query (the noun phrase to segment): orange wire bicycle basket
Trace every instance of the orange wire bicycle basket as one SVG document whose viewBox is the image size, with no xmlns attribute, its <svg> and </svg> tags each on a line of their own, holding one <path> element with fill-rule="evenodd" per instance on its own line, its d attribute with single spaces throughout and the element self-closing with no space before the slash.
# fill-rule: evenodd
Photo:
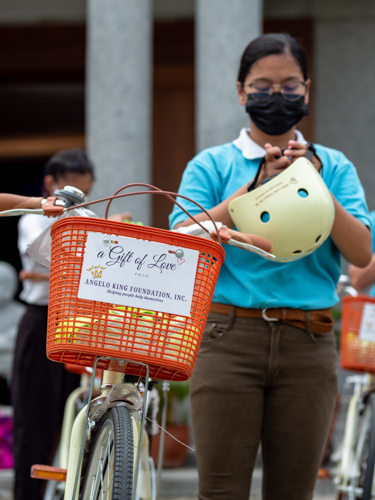
<svg viewBox="0 0 375 500">
<path fill-rule="evenodd" d="M 98 356 L 124 359 L 123 371 L 129 374 L 145 375 L 145 368 L 135 362 L 149 364 L 149 376 L 156 379 L 184 381 L 191 377 L 215 287 L 225 254 L 220 244 L 210 240 L 165 230 L 101 219 L 81 217 L 68 217 L 55 222 L 51 229 L 52 244 L 47 339 L 47 357 L 54 361 L 92 367 Z M 83 266 L 88 237 L 91 233 L 131 238 L 146 242 L 162 243 L 173 247 L 198 251 L 190 314 L 185 316 L 157 311 L 156 303 L 146 299 L 144 309 L 116 304 L 116 295 L 110 295 L 112 303 L 78 297 L 82 271 L 87 274 Z M 107 369 L 110 361 L 99 359 L 98 368 Z"/>
<path fill-rule="evenodd" d="M 365 326 L 363 313 L 366 305 L 375 306 L 375 298 L 364 295 L 354 297 L 344 297 L 342 303 L 341 331 L 340 350 L 341 353 L 340 358 L 341 365 L 343 369 L 358 371 L 375 372 L 375 342 L 370 340 L 371 337 L 365 336 L 364 331 Z"/>
</svg>

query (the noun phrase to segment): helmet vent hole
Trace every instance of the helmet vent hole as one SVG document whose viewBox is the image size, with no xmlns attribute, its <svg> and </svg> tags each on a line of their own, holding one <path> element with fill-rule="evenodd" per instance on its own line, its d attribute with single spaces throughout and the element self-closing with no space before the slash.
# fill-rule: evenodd
<svg viewBox="0 0 375 500">
<path fill-rule="evenodd" d="M 297 250 L 292 253 L 294 254 L 298 254 L 303 252 L 301 250 Z"/>
<path fill-rule="evenodd" d="M 308 191 L 306 189 L 302 189 L 302 188 L 298 190 L 298 192 L 299 196 L 303 198 L 307 198 L 308 196 Z"/>
<path fill-rule="evenodd" d="M 315 241 L 316 243 L 320 240 L 321 236 L 320 234 L 316 239 Z"/>
<path fill-rule="evenodd" d="M 267 212 L 262 212 L 261 216 L 260 217 L 263 223 L 267 223 L 270 219 L 270 214 Z"/>
</svg>

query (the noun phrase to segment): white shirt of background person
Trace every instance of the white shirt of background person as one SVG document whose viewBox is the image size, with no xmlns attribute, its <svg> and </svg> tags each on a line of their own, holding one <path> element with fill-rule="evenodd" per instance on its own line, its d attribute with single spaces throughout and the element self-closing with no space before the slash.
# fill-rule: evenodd
<svg viewBox="0 0 375 500">
<path fill-rule="evenodd" d="M 15 344 L 19 325 L 27 307 L 14 299 L 18 286 L 18 278 L 16 269 L 10 264 L 0 260 L 0 376 L 8 380 L 8 384 L 12 373 Z"/>
<path fill-rule="evenodd" d="M 24 271 L 32 271 L 40 273 L 49 273 L 49 269 L 38 263 L 26 253 L 28 247 L 39 235 L 43 231 L 53 223 L 55 219 L 51 217 L 43 217 L 31 214 L 28 214 L 21 217 L 18 224 L 18 247 Z M 20 299 L 29 304 L 36 305 L 48 305 L 49 283 L 49 279 L 37 280 L 26 280 L 23 281 L 23 289 L 20 295 Z"/>
</svg>

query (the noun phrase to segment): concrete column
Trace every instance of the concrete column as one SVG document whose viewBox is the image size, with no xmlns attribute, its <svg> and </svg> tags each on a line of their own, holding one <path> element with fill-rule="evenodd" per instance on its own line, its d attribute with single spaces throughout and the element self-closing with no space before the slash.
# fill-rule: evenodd
<svg viewBox="0 0 375 500">
<path fill-rule="evenodd" d="M 196 139 L 197 151 L 235 139 L 238 135 L 241 128 L 248 125 L 249 121 L 243 107 L 238 104 L 236 89 L 236 83 L 240 59 L 244 49 L 249 42 L 261 33 L 262 11 L 262 0 L 196 0 L 196 78 L 197 106 L 196 110 L 197 122 L 197 135 Z"/>
<path fill-rule="evenodd" d="M 358 5 L 355 1 L 352 5 L 352 15 L 345 18 L 336 19 L 328 17 L 318 20 L 316 31 L 316 52 L 315 56 L 316 66 L 316 137 L 318 143 L 341 150 L 355 165 L 365 190 L 370 211 L 375 209 L 375 193 L 374 156 L 372 144 L 375 124 L 375 66 L 372 60 L 375 43 L 375 7 L 372 3 L 372 10 L 360 16 L 356 12 Z"/>
<path fill-rule="evenodd" d="M 87 61 L 86 126 L 88 153 L 96 165 L 97 177 L 92 197 L 100 197 L 111 194 L 122 185 L 133 182 L 149 182 L 151 178 L 151 89 L 152 59 L 151 55 L 152 11 L 151 0 L 88 0 L 87 24 L 88 28 Z M 150 213 L 151 200 L 146 196 L 133 196 L 114 203 L 110 213 L 121 211 L 130 211 L 133 215 L 133 219 L 149 224 L 151 220 Z M 95 206 L 94 210 L 99 216 L 105 212 L 102 204 Z"/>
</svg>

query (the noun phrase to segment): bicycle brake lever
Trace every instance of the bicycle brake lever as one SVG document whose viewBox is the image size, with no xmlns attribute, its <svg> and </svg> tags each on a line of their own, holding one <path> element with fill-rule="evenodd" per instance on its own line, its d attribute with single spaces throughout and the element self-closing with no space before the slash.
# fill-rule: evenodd
<svg viewBox="0 0 375 500">
<path fill-rule="evenodd" d="M 256 246 L 241 242 L 237 241 L 232 238 L 228 241 L 224 243 L 228 243 L 227 244 L 235 247 L 240 248 L 249 252 L 254 253 L 270 261 L 274 261 L 276 260 L 276 256 L 263 250 Z"/>
<path fill-rule="evenodd" d="M 0 217 L 20 216 L 26 214 L 44 215 L 44 213 L 43 209 L 10 209 L 12 210 L 1 211 L 0 213 Z"/>
<path fill-rule="evenodd" d="M 223 243 L 231 245 L 256 254 L 270 261 L 276 261 L 276 256 L 263 250 L 256 246 L 234 240 L 230 235 L 227 230 L 226 226 L 223 226 L 221 222 L 217 222 L 217 224 L 222 242 Z M 203 221 L 202 223 L 208 229 L 208 233 L 196 224 L 185 227 L 182 227 L 176 230 L 178 232 L 212 239 L 216 241 L 217 239 L 216 233 L 211 222 L 207 221 Z"/>
<path fill-rule="evenodd" d="M 220 238 L 221 236 L 222 243 L 227 244 L 258 255 L 268 260 L 273 261 L 276 259 L 276 256 L 254 245 L 253 245 L 233 239 L 229 233 L 226 226 L 222 226 L 219 230 Z"/>
</svg>

